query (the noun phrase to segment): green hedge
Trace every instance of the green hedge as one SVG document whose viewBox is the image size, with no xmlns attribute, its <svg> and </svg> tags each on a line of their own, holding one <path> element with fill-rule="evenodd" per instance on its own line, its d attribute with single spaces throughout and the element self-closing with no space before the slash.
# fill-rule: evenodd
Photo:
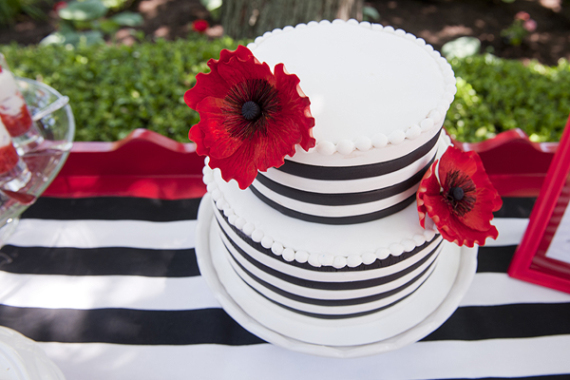
<svg viewBox="0 0 570 380">
<path fill-rule="evenodd" d="M 224 48 L 234 49 L 238 43 L 228 38 L 209 40 L 200 36 L 189 40 L 146 42 L 128 46 L 111 46 L 101 45 L 74 49 L 61 46 L 21 47 L 14 45 L 0 47 L 17 75 L 40 80 L 70 97 L 77 124 L 76 141 L 113 141 L 124 137 L 135 128 L 147 128 L 179 141 L 186 142 L 189 127 L 199 121 L 198 115 L 183 103 L 183 93 L 195 83 L 195 75 L 207 69 L 207 59 L 219 57 L 219 51 Z M 555 67 L 547 67 L 534 62 L 525 65 L 518 61 L 499 59 L 489 55 L 451 60 L 452 65 L 458 78 L 458 92 L 446 119 L 445 126 L 452 135 L 463 141 L 481 141 L 502 131 L 518 127 L 524 130 L 535 141 L 555 141 L 559 139 L 570 110 L 570 65 L 564 59 Z"/>
<path fill-rule="evenodd" d="M 173 42 L 159 40 L 155 43 L 146 42 L 129 46 L 114 46 L 100 45 L 74 48 L 62 46 L 23 47 L 14 45 L 0 47 L 0 52 L 4 53 L 12 70 L 16 75 L 39 80 L 51 86 L 63 94 L 69 96 L 76 121 L 76 141 L 113 141 L 123 138 L 136 128 L 147 128 L 179 141 L 188 142 L 188 128 L 199 121 L 198 114 L 186 106 L 183 100 L 183 93 L 194 85 L 196 74 L 207 70 L 206 62 L 211 58 L 219 58 L 219 51 L 225 48 L 234 49 L 238 43 L 228 38 L 210 40 L 200 37 L 190 40 L 180 40 Z"/>
<path fill-rule="evenodd" d="M 499 59 L 491 55 L 484 55 L 460 59 L 452 59 L 451 63 L 456 74 L 458 91 L 445 122 L 445 126 L 448 131 L 462 141 L 480 141 L 492 137 L 496 134 L 510 129 L 519 128 L 525 131 L 532 141 L 542 142 L 547 141 L 559 141 L 570 112 L 570 65 L 567 60 L 561 59 L 558 65 L 553 67 L 544 66 L 534 61 L 525 64 L 516 60 Z"/>
</svg>

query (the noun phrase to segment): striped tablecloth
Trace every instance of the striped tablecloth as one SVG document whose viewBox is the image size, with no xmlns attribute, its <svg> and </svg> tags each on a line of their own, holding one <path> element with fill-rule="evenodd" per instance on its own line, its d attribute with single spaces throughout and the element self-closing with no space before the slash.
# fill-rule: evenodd
<svg viewBox="0 0 570 380">
<path fill-rule="evenodd" d="M 360 379 L 412 379 L 530 377 L 542 375 L 554 379 L 570 377 L 570 295 L 509 278 L 505 272 L 526 227 L 535 198 L 504 198 L 504 208 L 497 213 L 496 224 L 501 232 L 498 240 L 479 250 L 479 263 L 474 282 L 457 310 L 446 323 L 421 341 L 393 352 L 355 359 L 332 359 L 293 352 L 267 343 L 245 330 L 227 315 L 207 287 L 199 272 L 194 249 L 196 220 L 199 198 L 163 200 L 129 195 L 128 189 L 119 196 L 43 197 L 25 212 L 16 231 L 0 252 L 0 324 L 14 329 L 35 340 L 61 369 L 68 380 L 183 379 Z"/>
<path fill-rule="evenodd" d="M 333 359 L 297 353 L 266 343 L 239 326 L 220 306 L 198 271 L 195 250 L 197 209 L 205 187 L 201 181 L 202 158 L 196 155 L 192 144 L 179 144 L 149 130 L 136 130 L 128 137 L 116 143 L 76 143 L 63 169 L 43 196 L 23 214 L 18 228 L 0 252 L 0 325 L 10 327 L 37 341 L 69 380 L 240 379 L 356 379 L 527 378 L 531 377 L 570 378 L 570 295 L 509 278 L 505 272 L 524 232 L 532 208 L 556 146 L 532 144 L 524 134 L 511 130 L 481 144 L 462 144 L 463 149 L 478 150 L 500 193 L 519 198 L 504 198 L 504 208 L 495 215 L 501 237 L 479 251 L 479 265 L 472 286 L 452 318 L 422 341 L 389 353 L 354 359 Z"/>
</svg>

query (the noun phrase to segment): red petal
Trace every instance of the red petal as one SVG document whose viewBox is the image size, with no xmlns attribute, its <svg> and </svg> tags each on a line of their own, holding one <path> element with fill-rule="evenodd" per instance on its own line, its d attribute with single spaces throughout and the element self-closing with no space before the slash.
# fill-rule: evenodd
<svg viewBox="0 0 570 380">
<path fill-rule="evenodd" d="M 472 158 L 475 162 L 477 167 L 476 171 L 471 178 L 474 182 L 478 190 L 483 190 L 489 193 L 487 196 L 490 203 L 490 207 L 493 212 L 497 211 L 501 208 L 502 204 L 502 200 L 500 196 L 492 184 L 485 170 L 479 155 L 474 152 L 470 152 Z"/>
<path fill-rule="evenodd" d="M 230 58 L 236 57 L 242 61 L 246 61 L 251 58 L 253 58 L 257 64 L 259 61 L 254 57 L 252 52 L 246 47 L 242 45 L 238 45 L 237 49 L 235 51 L 231 51 L 224 48 L 220 53 L 220 58 L 219 62 L 229 62 Z"/>
<path fill-rule="evenodd" d="M 435 222 L 439 231 L 446 240 L 452 241 L 460 245 L 464 244 L 471 247 L 475 244 L 483 245 L 487 237 L 497 238 L 499 232 L 490 222 L 493 218 L 493 211 L 497 211 L 502 206 L 502 200 L 492 185 L 485 171 L 479 156 L 474 152 L 463 152 L 456 148 L 450 146 L 442 156 L 439 168 L 439 175 L 441 183 L 446 187 L 447 175 L 452 172 L 458 171 L 469 177 L 475 186 L 476 201 L 472 209 L 462 216 L 458 216 L 450 209 L 450 205 L 444 200 L 443 195 L 437 196 L 422 196 L 428 214 Z"/>
<path fill-rule="evenodd" d="M 246 189 L 253 181 L 257 175 L 258 171 L 255 162 L 259 156 L 260 150 L 254 145 L 248 144 L 244 144 L 243 149 L 236 151 L 232 156 L 221 159 L 210 157 L 209 166 L 212 168 L 220 168 L 223 179 L 228 182 L 232 179 L 235 179 L 241 189 Z"/>
<path fill-rule="evenodd" d="M 295 142 L 300 144 L 303 149 L 307 151 L 316 145 L 316 141 L 312 136 L 312 129 L 315 125 L 315 121 L 310 112 L 310 100 L 304 94 L 299 86 L 300 79 L 295 74 L 287 74 L 283 64 L 277 64 L 275 68 L 276 86 L 279 90 L 279 96 L 283 109 L 282 116 L 290 121 L 296 126 L 292 129 L 297 129 L 300 135 L 299 140 Z"/>
<path fill-rule="evenodd" d="M 464 152 L 457 148 L 450 146 L 441 157 L 441 161 L 439 169 L 439 174 L 441 183 L 445 183 L 447 173 L 457 170 L 470 177 L 477 171 L 477 165 L 473 157 L 477 153 L 473 152 Z"/>
<path fill-rule="evenodd" d="M 231 88 L 249 79 L 266 79 L 270 84 L 274 85 L 275 81 L 269 67 L 266 63 L 258 63 L 256 59 L 252 56 L 243 62 L 239 57 L 232 58 L 227 62 L 218 63 L 217 69 L 220 76 L 227 84 Z"/>
<path fill-rule="evenodd" d="M 452 241 L 459 245 L 465 245 L 472 248 L 474 244 L 483 245 L 485 244 L 486 238 L 491 237 L 495 240 L 498 236 L 498 231 L 494 225 L 485 230 L 478 230 L 472 229 L 462 223 L 456 218 L 452 216 L 445 225 L 440 228 L 438 227 L 443 237 L 447 240 Z"/>
<path fill-rule="evenodd" d="M 477 168 L 475 164 L 471 159 L 468 154 L 450 145 L 442 156 L 438 172 L 440 182 L 444 190 L 448 190 L 446 187 L 448 182 L 447 179 L 447 175 L 455 171 L 459 171 L 461 172 L 469 177 L 474 174 Z"/>
<path fill-rule="evenodd" d="M 208 74 L 200 73 L 196 76 L 196 85 L 185 93 L 184 98 L 187 105 L 192 109 L 196 109 L 197 104 L 205 98 L 210 96 L 218 98 L 224 98 L 235 81 L 230 77 L 221 75 L 218 68 L 228 64 L 239 67 L 241 65 L 234 63 L 237 61 L 253 66 L 258 62 L 249 49 L 241 45 L 234 51 L 230 51 L 226 49 L 221 51 L 219 60 L 209 59 L 208 64 L 211 70 Z"/>
<path fill-rule="evenodd" d="M 494 208 L 496 191 L 492 188 L 491 190 L 476 184 L 477 188 L 476 195 L 476 202 L 472 210 L 462 216 L 458 216 L 457 219 L 467 226 L 474 229 L 483 231 L 488 229 L 492 226 L 490 222 L 493 218 L 493 211 L 497 211 Z M 499 201 L 500 197 L 498 197 Z"/>
<path fill-rule="evenodd" d="M 207 74 L 199 73 L 196 77 L 196 85 L 184 94 L 184 101 L 192 109 L 196 110 L 197 104 L 207 97 L 211 96 L 218 98 L 224 98 L 229 90 L 229 86 L 225 81 L 217 72 L 217 70 L 214 70 Z"/>
<path fill-rule="evenodd" d="M 221 169 L 223 178 L 228 181 L 234 178 L 242 189 L 250 185 L 256 177 L 258 170 L 266 171 L 270 167 L 282 166 L 286 155 L 294 156 L 297 143 L 306 150 L 315 146 L 315 140 L 312 136 L 311 129 L 316 123 L 310 113 L 310 101 L 300 90 L 298 76 L 286 74 L 283 64 L 276 65 L 274 75 L 267 64 L 259 62 L 246 47 L 240 46 L 234 53 L 226 50 L 221 52 L 219 60 L 211 60 L 207 63 L 211 69 L 211 73 L 198 75 L 196 86 L 185 93 L 184 99 L 187 104 L 199 112 L 201 121 L 190 130 L 189 137 L 197 143 L 197 153 L 210 155 L 210 166 Z M 229 126 L 239 114 L 226 112 L 228 107 L 224 100 L 230 90 L 251 79 L 262 79 L 274 87 L 279 104 L 279 112 L 272 112 L 265 116 L 265 132 L 254 131 L 246 137 L 232 137 Z"/>
<path fill-rule="evenodd" d="M 204 146 L 203 141 L 203 140 L 205 136 L 203 131 L 199 125 L 198 124 L 193 126 L 192 126 L 190 130 L 189 131 L 189 140 L 192 141 L 196 144 L 196 153 L 199 155 L 206 156 L 208 155 L 208 151 L 207 147 Z"/>
<path fill-rule="evenodd" d="M 468 175 L 475 185 L 476 191 L 476 202 L 474 208 L 469 212 L 462 216 L 458 216 L 458 220 L 470 228 L 481 231 L 489 230 L 492 226 L 490 222 L 493 218 L 493 212 L 499 210 L 502 204 L 502 200 L 493 186 L 487 175 L 479 155 L 474 151 L 463 152 L 455 148 L 450 151 L 448 158 L 457 164 L 455 170 L 461 170 L 464 174 Z"/>
<path fill-rule="evenodd" d="M 296 126 L 292 121 L 280 117 L 280 119 L 273 122 L 271 128 L 268 129 L 268 133 L 264 141 L 260 143 L 266 146 L 264 156 L 259 159 L 258 166 L 259 170 L 265 171 L 271 167 L 279 167 L 284 164 L 284 158 L 287 155 L 292 157 L 295 153 L 295 146 L 300 140 L 300 133 L 296 130 L 290 128 L 295 128 Z M 288 130 L 291 132 L 283 134 L 283 131 L 287 131 Z"/>
<path fill-rule="evenodd" d="M 425 194 L 423 198 L 425 208 L 427 213 L 434 222 L 439 230 L 440 226 L 448 224 L 450 219 L 451 219 L 452 215 L 448 206 L 444 199 L 441 195 L 429 195 Z"/>
<path fill-rule="evenodd" d="M 243 141 L 237 138 L 232 137 L 225 126 L 227 120 L 227 116 L 221 109 L 224 104 L 224 100 L 208 97 L 198 104 L 197 109 L 200 115 L 201 121 L 197 125 L 193 126 L 191 130 L 198 128 L 203 136 L 200 142 L 207 151 L 209 156 L 219 158 L 225 158 L 230 156 L 242 145 Z"/>
<path fill-rule="evenodd" d="M 437 196 L 440 192 L 440 186 L 436 177 L 435 172 L 437 166 L 438 160 L 436 160 L 428 169 L 424 175 L 420 183 L 417 193 L 416 192 L 417 205 L 420 221 L 420 225 L 425 229 L 425 218 L 427 211 L 425 204 L 424 197 L 427 195 L 433 195 Z"/>
</svg>

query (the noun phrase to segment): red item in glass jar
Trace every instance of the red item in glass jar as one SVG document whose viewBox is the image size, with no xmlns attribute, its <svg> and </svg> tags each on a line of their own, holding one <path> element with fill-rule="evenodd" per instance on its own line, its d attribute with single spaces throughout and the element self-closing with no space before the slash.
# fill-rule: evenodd
<svg viewBox="0 0 570 380">
<path fill-rule="evenodd" d="M 0 117 L 8 132 L 12 137 L 16 137 L 20 136 L 29 131 L 31 127 L 33 122 L 30 114 L 25 104 L 23 104 L 20 111 L 17 115 L 12 115 L 4 114 L 0 112 Z"/>
<path fill-rule="evenodd" d="M 17 152 L 12 144 L 0 147 L 0 174 L 6 173 L 13 169 L 18 162 L 19 158 Z"/>
<path fill-rule="evenodd" d="M 33 195 L 25 193 L 10 191 L 11 190 L 2 189 L 2 192 L 14 200 L 24 205 L 28 205 L 33 203 L 36 199 L 37 198 Z"/>
</svg>

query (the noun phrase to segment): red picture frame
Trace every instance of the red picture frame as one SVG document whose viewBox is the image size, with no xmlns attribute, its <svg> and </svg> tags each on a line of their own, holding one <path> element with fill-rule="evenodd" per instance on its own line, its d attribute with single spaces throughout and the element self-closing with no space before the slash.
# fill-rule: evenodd
<svg viewBox="0 0 570 380">
<path fill-rule="evenodd" d="M 552 241 L 559 227 L 570 200 L 570 116 L 557 149 L 530 217 L 527 229 L 509 267 L 508 274 L 512 277 L 562 291 L 570 293 L 570 263 L 552 258 L 548 256 Z M 570 229 L 567 235 L 570 239 Z"/>
</svg>

